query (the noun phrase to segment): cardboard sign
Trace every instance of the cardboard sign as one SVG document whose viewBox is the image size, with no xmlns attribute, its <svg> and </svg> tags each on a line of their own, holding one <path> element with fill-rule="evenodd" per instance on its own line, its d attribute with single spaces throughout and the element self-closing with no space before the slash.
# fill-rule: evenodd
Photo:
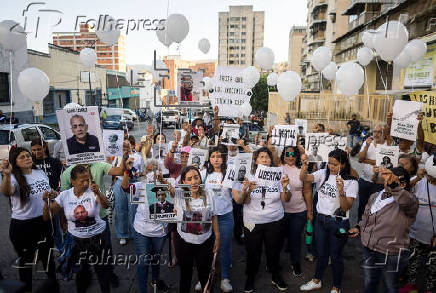
<svg viewBox="0 0 436 293">
<path fill-rule="evenodd" d="M 271 186 L 281 181 L 283 174 L 283 167 L 269 167 L 262 165 L 258 165 L 255 175 L 255 181 L 258 187 L 259 186 Z"/>
<path fill-rule="evenodd" d="M 204 165 L 208 158 L 208 151 L 207 149 L 197 148 L 191 148 L 189 155 L 188 161 L 188 165 L 196 165 L 199 169 L 203 169 L 204 167 Z"/>
<path fill-rule="evenodd" d="M 347 143 L 347 136 L 331 135 L 327 133 L 307 133 L 305 141 L 305 150 L 308 157 L 309 162 L 328 162 L 328 154 L 332 151 L 337 148 L 345 150 Z"/>
<path fill-rule="evenodd" d="M 107 157 L 116 156 L 116 157 L 123 156 L 123 146 L 124 132 L 121 130 L 109 130 L 105 129 L 104 131 L 103 129 L 103 140 L 105 149 L 105 153 Z"/>
<path fill-rule="evenodd" d="M 378 145 L 376 148 L 376 165 L 380 167 L 391 168 L 397 167 L 398 166 L 399 156 L 399 147 L 397 146 L 390 146 Z"/>
<path fill-rule="evenodd" d="M 391 131 L 390 136 L 395 137 L 402 138 L 407 140 L 414 141 L 416 140 L 419 121 L 417 119 L 418 115 L 422 110 L 422 103 L 410 101 L 396 100 L 393 107 L 393 114 L 391 127 Z"/>
<path fill-rule="evenodd" d="M 412 101 L 421 102 L 423 103 L 423 109 L 424 115 L 422 123 L 422 127 L 424 132 L 424 139 L 425 141 L 436 145 L 436 91 L 423 91 L 421 92 L 415 92 L 409 95 Z"/>
<path fill-rule="evenodd" d="M 240 138 L 239 133 L 240 125 L 238 124 L 223 124 L 223 130 L 221 136 L 221 143 L 225 145 L 237 145 L 237 143 Z"/>
<path fill-rule="evenodd" d="M 299 126 L 293 125 L 276 125 L 272 130 L 272 134 L 271 141 L 272 145 L 279 146 L 296 146 L 297 141 L 298 127 Z"/>
</svg>

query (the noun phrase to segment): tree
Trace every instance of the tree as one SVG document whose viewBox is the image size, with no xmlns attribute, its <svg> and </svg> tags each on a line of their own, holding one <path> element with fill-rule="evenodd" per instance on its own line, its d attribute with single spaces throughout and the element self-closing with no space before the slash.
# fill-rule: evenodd
<svg viewBox="0 0 436 293">
<path fill-rule="evenodd" d="M 253 111 L 263 111 L 267 112 L 268 110 L 268 101 L 269 95 L 267 81 L 267 75 L 262 75 L 260 78 L 259 82 L 256 84 L 252 90 L 252 96 L 250 101 Z"/>
</svg>

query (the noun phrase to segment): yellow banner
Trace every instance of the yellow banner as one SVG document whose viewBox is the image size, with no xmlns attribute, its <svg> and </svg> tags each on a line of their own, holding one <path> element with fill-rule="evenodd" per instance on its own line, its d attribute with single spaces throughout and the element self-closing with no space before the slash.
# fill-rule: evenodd
<svg viewBox="0 0 436 293">
<path fill-rule="evenodd" d="M 411 101 L 417 101 L 423 103 L 423 108 L 424 116 L 423 120 L 422 125 L 424 132 L 425 137 L 425 141 L 436 145 L 436 91 L 421 91 L 419 92 L 415 92 L 410 94 Z"/>
</svg>

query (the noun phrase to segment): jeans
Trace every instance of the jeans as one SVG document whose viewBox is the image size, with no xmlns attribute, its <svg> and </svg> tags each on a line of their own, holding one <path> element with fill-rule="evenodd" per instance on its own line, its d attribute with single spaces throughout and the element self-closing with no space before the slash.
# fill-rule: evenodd
<svg viewBox="0 0 436 293">
<path fill-rule="evenodd" d="M 329 257 L 331 258 L 333 275 L 333 286 L 341 289 L 342 277 L 344 270 L 342 251 L 347 241 L 348 236 L 346 237 L 337 237 L 336 233 L 340 227 L 348 231 L 350 228 L 349 220 L 337 220 L 334 218 L 322 214 L 318 214 L 315 223 L 316 235 L 315 233 L 317 252 L 317 259 L 316 270 L 314 278 L 322 281 L 323 274 L 328 265 Z"/>
<path fill-rule="evenodd" d="M 376 292 L 381 278 L 383 279 L 385 293 L 397 293 L 399 290 L 399 276 L 403 269 L 408 264 L 409 255 L 408 251 L 403 251 L 400 256 L 398 254 L 385 256 L 387 255 L 369 249 L 363 245 L 363 261 L 364 277 L 365 293 L 372 293 Z"/>
<path fill-rule="evenodd" d="M 134 233 L 133 224 L 136 212 L 137 206 L 136 204 L 131 204 L 130 199 L 130 194 L 123 191 L 121 187 L 121 180 L 117 179 L 116 183 L 115 183 L 113 188 L 115 199 L 115 227 L 117 238 L 132 238 Z"/>
<path fill-rule="evenodd" d="M 361 139 L 360 135 L 356 134 L 350 134 L 349 136 L 350 148 L 353 148 L 355 143 L 358 143 Z M 355 138 L 355 142 L 354 140 Z"/>
<path fill-rule="evenodd" d="M 284 213 L 285 236 L 287 239 L 288 249 L 290 253 L 290 259 L 292 264 L 300 263 L 301 259 L 301 243 L 302 233 L 304 229 L 305 225 L 307 221 L 307 210 L 302 212 L 296 213 Z"/>
<path fill-rule="evenodd" d="M 218 216 L 218 222 L 220 234 L 220 244 L 221 266 L 221 275 L 222 279 L 229 279 L 229 273 L 230 267 L 232 263 L 232 236 L 234 224 L 233 215 L 233 211 L 226 214 Z"/>
<path fill-rule="evenodd" d="M 365 210 L 366 205 L 371 195 L 377 192 L 379 192 L 384 188 L 384 184 L 378 184 L 371 182 L 365 180 L 360 178 L 358 181 L 359 188 L 358 195 L 359 199 L 358 214 L 358 221 L 359 223 Z"/>
<path fill-rule="evenodd" d="M 152 280 L 155 281 L 159 279 L 159 275 L 161 262 L 161 257 L 166 238 L 166 236 L 162 237 L 151 237 L 145 236 L 135 231 L 134 232 L 134 240 L 136 252 L 138 258 L 137 271 L 137 276 L 139 288 L 141 293 L 146 293 L 147 291 L 148 269 L 151 264 L 152 270 Z"/>
</svg>

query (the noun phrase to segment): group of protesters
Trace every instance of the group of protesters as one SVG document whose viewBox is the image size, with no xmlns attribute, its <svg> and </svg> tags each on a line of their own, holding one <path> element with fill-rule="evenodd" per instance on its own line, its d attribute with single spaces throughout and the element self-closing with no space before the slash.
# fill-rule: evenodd
<svg viewBox="0 0 436 293">
<path fill-rule="evenodd" d="M 30 150 L 20 146 L 12 148 L 1 164 L 2 176 L 1 193 L 9 199 L 11 210 L 9 237 L 17 255 L 19 279 L 25 284 L 25 292 L 32 292 L 32 265 L 36 252 L 44 266 L 53 292 L 60 292 L 57 279 L 71 280 L 75 275 L 77 292 L 86 292 L 90 286 L 93 266 L 102 292 L 110 292 L 112 287 L 119 287 L 119 278 L 114 272 L 114 264 L 105 260 L 114 258 L 111 239 L 112 221 L 120 246 L 132 240 L 139 260 L 136 264 L 137 280 L 140 292 L 150 292 L 150 284 L 161 293 L 171 290 L 159 272 L 165 243 L 169 243 L 169 267 L 180 266 L 178 292 L 213 291 L 214 279 L 219 279 L 219 288 L 224 292 L 238 292 L 232 285 L 232 247 L 235 241 L 246 246 L 245 293 L 254 292 L 264 249 L 272 285 L 282 292 L 288 289 L 280 256 L 283 250 L 288 253 L 293 277 L 302 278 L 302 261 L 317 261 L 313 277 L 300 287 L 300 291 L 310 291 L 328 287 L 331 292 L 341 292 L 344 270 L 343 250 L 350 238 L 360 237 L 362 246 L 362 263 L 365 284 L 354 284 L 366 292 L 377 292 L 381 281 L 386 292 L 410 292 L 420 286 L 427 292 L 436 292 L 436 265 L 429 256 L 436 250 L 436 146 L 424 141 L 420 115 L 416 142 L 390 136 L 392 113 L 388 114 L 385 125 L 375 125 L 365 137 L 357 157 L 363 171 L 352 167 L 349 148 L 331 150 L 326 162 L 311 162 L 303 144 L 304 134 L 298 137 L 296 145 L 279 147 L 271 144 L 272 126 L 268 130 L 268 135 L 256 134 L 253 144 L 241 138 L 234 144 L 221 142 L 223 124 L 242 124 L 240 119 L 222 118 L 216 106 L 206 122 L 201 117 L 192 123 L 184 122 L 180 130 L 175 129 L 171 138 L 166 136 L 161 128 L 149 125 L 139 141 L 125 131 L 122 157 L 107 157 L 107 161 L 66 166 L 60 151 L 51 155 L 47 143 L 39 139 L 32 141 Z M 156 209 L 176 213 L 175 222 L 152 219 L 149 204 L 132 202 L 131 197 L 138 197 L 148 184 L 153 184 L 153 192 L 164 199 L 156 204 Z M 224 184 L 227 171 L 233 167 L 239 153 L 252 153 L 252 165 L 242 180 L 234 179 L 231 185 Z M 400 152 L 398 167 L 376 166 L 376 148 L 381 145 L 398 145 Z M 260 168 L 282 167 L 283 177 L 267 186 L 258 185 L 255 173 Z M 190 152 L 195 148 L 208 149 L 208 157 L 204 165 L 188 164 Z M 313 242 L 306 247 L 302 240 L 308 225 L 313 226 Z M 324 124 L 314 123 L 311 132 L 335 134 L 336 130 L 326 129 Z M 358 205 L 358 223 L 351 227 L 349 216 L 352 205 Z M 356 116 L 349 124 L 351 141 L 361 138 L 356 130 Z M 168 145 L 166 156 L 155 155 L 153 145 Z M 323 283 L 324 274 L 330 263 L 332 271 L 332 284 Z M 201 215 L 200 221 L 185 219 L 185 212 Z M 104 186 L 104 175 L 112 176 L 112 185 Z M 220 264 L 220 276 L 214 276 L 215 261 Z M 55 246 L 60 254 L 49 253 Z M 241 137 L 247 137 L 241 125 Z M 152 278 L 147 277 L 150 267 Z"/>
</svg>

